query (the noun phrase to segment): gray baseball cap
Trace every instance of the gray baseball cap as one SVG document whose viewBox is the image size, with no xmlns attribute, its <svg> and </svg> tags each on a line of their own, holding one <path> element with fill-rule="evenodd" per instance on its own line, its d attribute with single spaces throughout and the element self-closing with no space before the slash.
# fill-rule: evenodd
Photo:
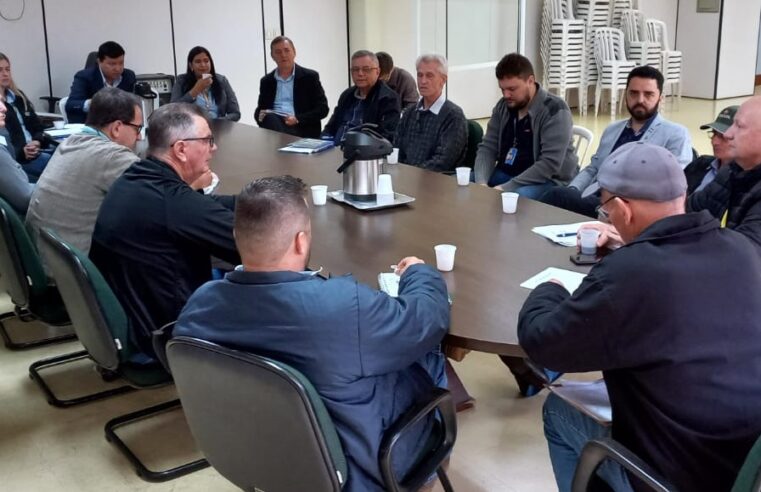
<svg viewBox="0 0 761 492">
<path fill-rule="evenodd" d="M 639 199 L 657 202 L 664 202 L 672 200 L 686 193 L 687 187 L 686 179 L 682 168 L 673 154 L 664 148 L 644 142 L 631 142 L 620 147 L 606 158 L 601 165 L 597 175 L 597 181 L 586 189 L 582 196 L 587 197 L 602 188 L 614 195 L 624 198 Z"/>
<path fill-rule="evenodd" d="M 722 134 L 726 132 L 733 123 L 734 117 L 740 106 L 734 105 L 725 108 L 721 111 L 713 122 L 705 124 L 699 127 L 702 130 L 706 130 L 710 128 Z"/>
</svg>

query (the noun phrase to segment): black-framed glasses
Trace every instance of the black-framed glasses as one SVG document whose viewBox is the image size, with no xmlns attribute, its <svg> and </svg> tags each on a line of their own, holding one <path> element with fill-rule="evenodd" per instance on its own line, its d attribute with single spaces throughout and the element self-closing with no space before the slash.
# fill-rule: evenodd
<svg viewBox="0 0 761 492">
<path fill-rule="evenodd" d="M 209 146 L 209 147 L 213 147 L 215 144 L 215 138 L 212 134 L 212 136 L 204 137 L 199 137 L 185 138 L 179 139 L 171 144 L 170 147 L 174 146 L 177 143 L 183 141 L 206 141 Z"/>
<path fill-rule="evenodd" d="M 362 66 L 364 67 L 352 67 L 350 68 L 350 72 L 356 74 L 358 73 L 369 74 L 378 67 Z"/>
<path fill-rule="evenodd" d="M 135 128 L 135 129 L 138 134 L 142 132 L 143 126 L 142 124 L 139 125 L 131 123 L 131 122 L 122 121 L 122 123 L 131 127 Z"/>
<path fill-rule="evenodd" d="M 607 223 L 609 222 L 609 214 L 603 207 L 614 199 L 618 198 L 626 203 L 628 201 L 616 195 L 614 195 L 609 198 L 596 207 L 595 211 L 599 221 Z"/>
</svg>

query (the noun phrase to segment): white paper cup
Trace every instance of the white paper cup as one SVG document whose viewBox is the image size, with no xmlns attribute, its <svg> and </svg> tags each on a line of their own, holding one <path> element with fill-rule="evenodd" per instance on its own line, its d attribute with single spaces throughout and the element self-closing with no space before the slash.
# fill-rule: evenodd
<svg viewBox="0 0 761 492">
<path fill-rule="evenodd" d="M 378 180 L 376 192 L 379 195 L 385 195 L 389 194 L 393 195 L 394 191 L 393 192 L 392 178 L 390 174 L 381 174 L 378 176 Z"/>
<path fill-rule="evenodd" d="M 458 185 L 463 186 L 468 186 L 470 182 L 471 169 L 467 167 L 458 167 L 454 170 L 456 170 L 457 180 Z"/>
<path fill-rule="evenodd" d="M 315 185 L 311 187 L 312 199 L 314 206 L 321 206 L 326 204 L 327 198 L 327 185 Z"/>
<path fill-rule="evenodd" d="M 454 266 L 455 253 L 457 249 L 455 245 L 445 244 L 435 245 L 434 249 L 436 256 L 437 269 L 444 272 L 452 271 Z"/>
<path fill-rule="evenodd" d="M 596 254 L 597 246 L 597 241 L 599 237 L 600 232 L 596 229 L 588 228 L 584 228 L 579 230 L 580 244 L 580 248 L 581 254 L 588 255 L 592 255 Z"/>
<path fill-rule="evenodd" d="M 387 157 L 387 163 L 390 164 L 397 164 L 398 162 L 399 150 L 398 148 L 393 148 L 392 152 Z"/>
<path fill-rule="evenodd" d="M 212 77 L 212 74 L 210 73 L 205 73 L 203 74 L 202 75 L 202 79 L 207 79 Z"/>
<path fill-rule="evenodd" d="M 502 207 L 503 213 L 512 214 L 516 212 L 518 199 L 519 196 L 518 193 L 512 192 L 504 192 L 501 194 L 502 198 Z"/>
<path fill-rule="evenodd" d="M 59 130 L 64 128 L 65 124 L 65 121 L 61 120 L 54 120 L 53 122 L 54 128 Z"/>
</svg>

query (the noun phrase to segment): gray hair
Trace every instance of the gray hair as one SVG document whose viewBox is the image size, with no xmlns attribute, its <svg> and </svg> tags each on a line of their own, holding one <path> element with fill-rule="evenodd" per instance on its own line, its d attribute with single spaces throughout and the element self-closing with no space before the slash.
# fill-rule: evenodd
<svg viewBox="0 0 761 492">
<path fill-rule="evenodd" d="M 196 137 L 193 133 L 195 129 L 195 124 L 193 116 L 200 116 L 208 121 L 208 117 L 204 110 L 195 104 L 187 103 L 170 103 L 160 107 L 151 114 L 148 121 L 147 137 L 149 142 L 148 155 L 159 155 L 165 153 L 173 143 L 184 138 Z"/>
<path fill-rule="evenodd" d="M 448 63 L 447 59 L 443 56 L 438 54 L 423 54 L 418 57 L 415 64 L 417 70 L 421 63 L 437 63 L 439 67 L 439 71 L 445 78 L 448 74 Z"/>
<path fill-rule="evenodd" d="M 352 61 L 358 58 L 365 57 L 369 57 L 377 66 L 379 63 L 378 58 L 375 53 L 372 52 L 368 50 L 359 50 L 355 52 L 354 52 L 351 57 L 351 61 Z"/>
</svg>

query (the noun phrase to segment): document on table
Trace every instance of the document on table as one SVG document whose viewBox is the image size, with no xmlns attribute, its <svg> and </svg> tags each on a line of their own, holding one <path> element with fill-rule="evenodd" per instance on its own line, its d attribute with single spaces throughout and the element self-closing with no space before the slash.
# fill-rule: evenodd
<svg viewBox="0 0 761 492">
<path fill-rule="evenodd" d="M 591 223 L 595 221 L 588 221 L 571 224 L 541 226 L 532 228 L 532 231 L 558 244 L 569 247 L 576 246 L 578 229 L 584 224 Z"/>
<path fill-rule="evenodd" d="M 567 290 L 572 293 L 577 289 L 586 275 L 581 273 L 571 271 L 554 267 L 550 267 L 520 284 L 521 287 L 533 289 L 539 285 L 552 279 L 560 281 Z"/>
</svg>

